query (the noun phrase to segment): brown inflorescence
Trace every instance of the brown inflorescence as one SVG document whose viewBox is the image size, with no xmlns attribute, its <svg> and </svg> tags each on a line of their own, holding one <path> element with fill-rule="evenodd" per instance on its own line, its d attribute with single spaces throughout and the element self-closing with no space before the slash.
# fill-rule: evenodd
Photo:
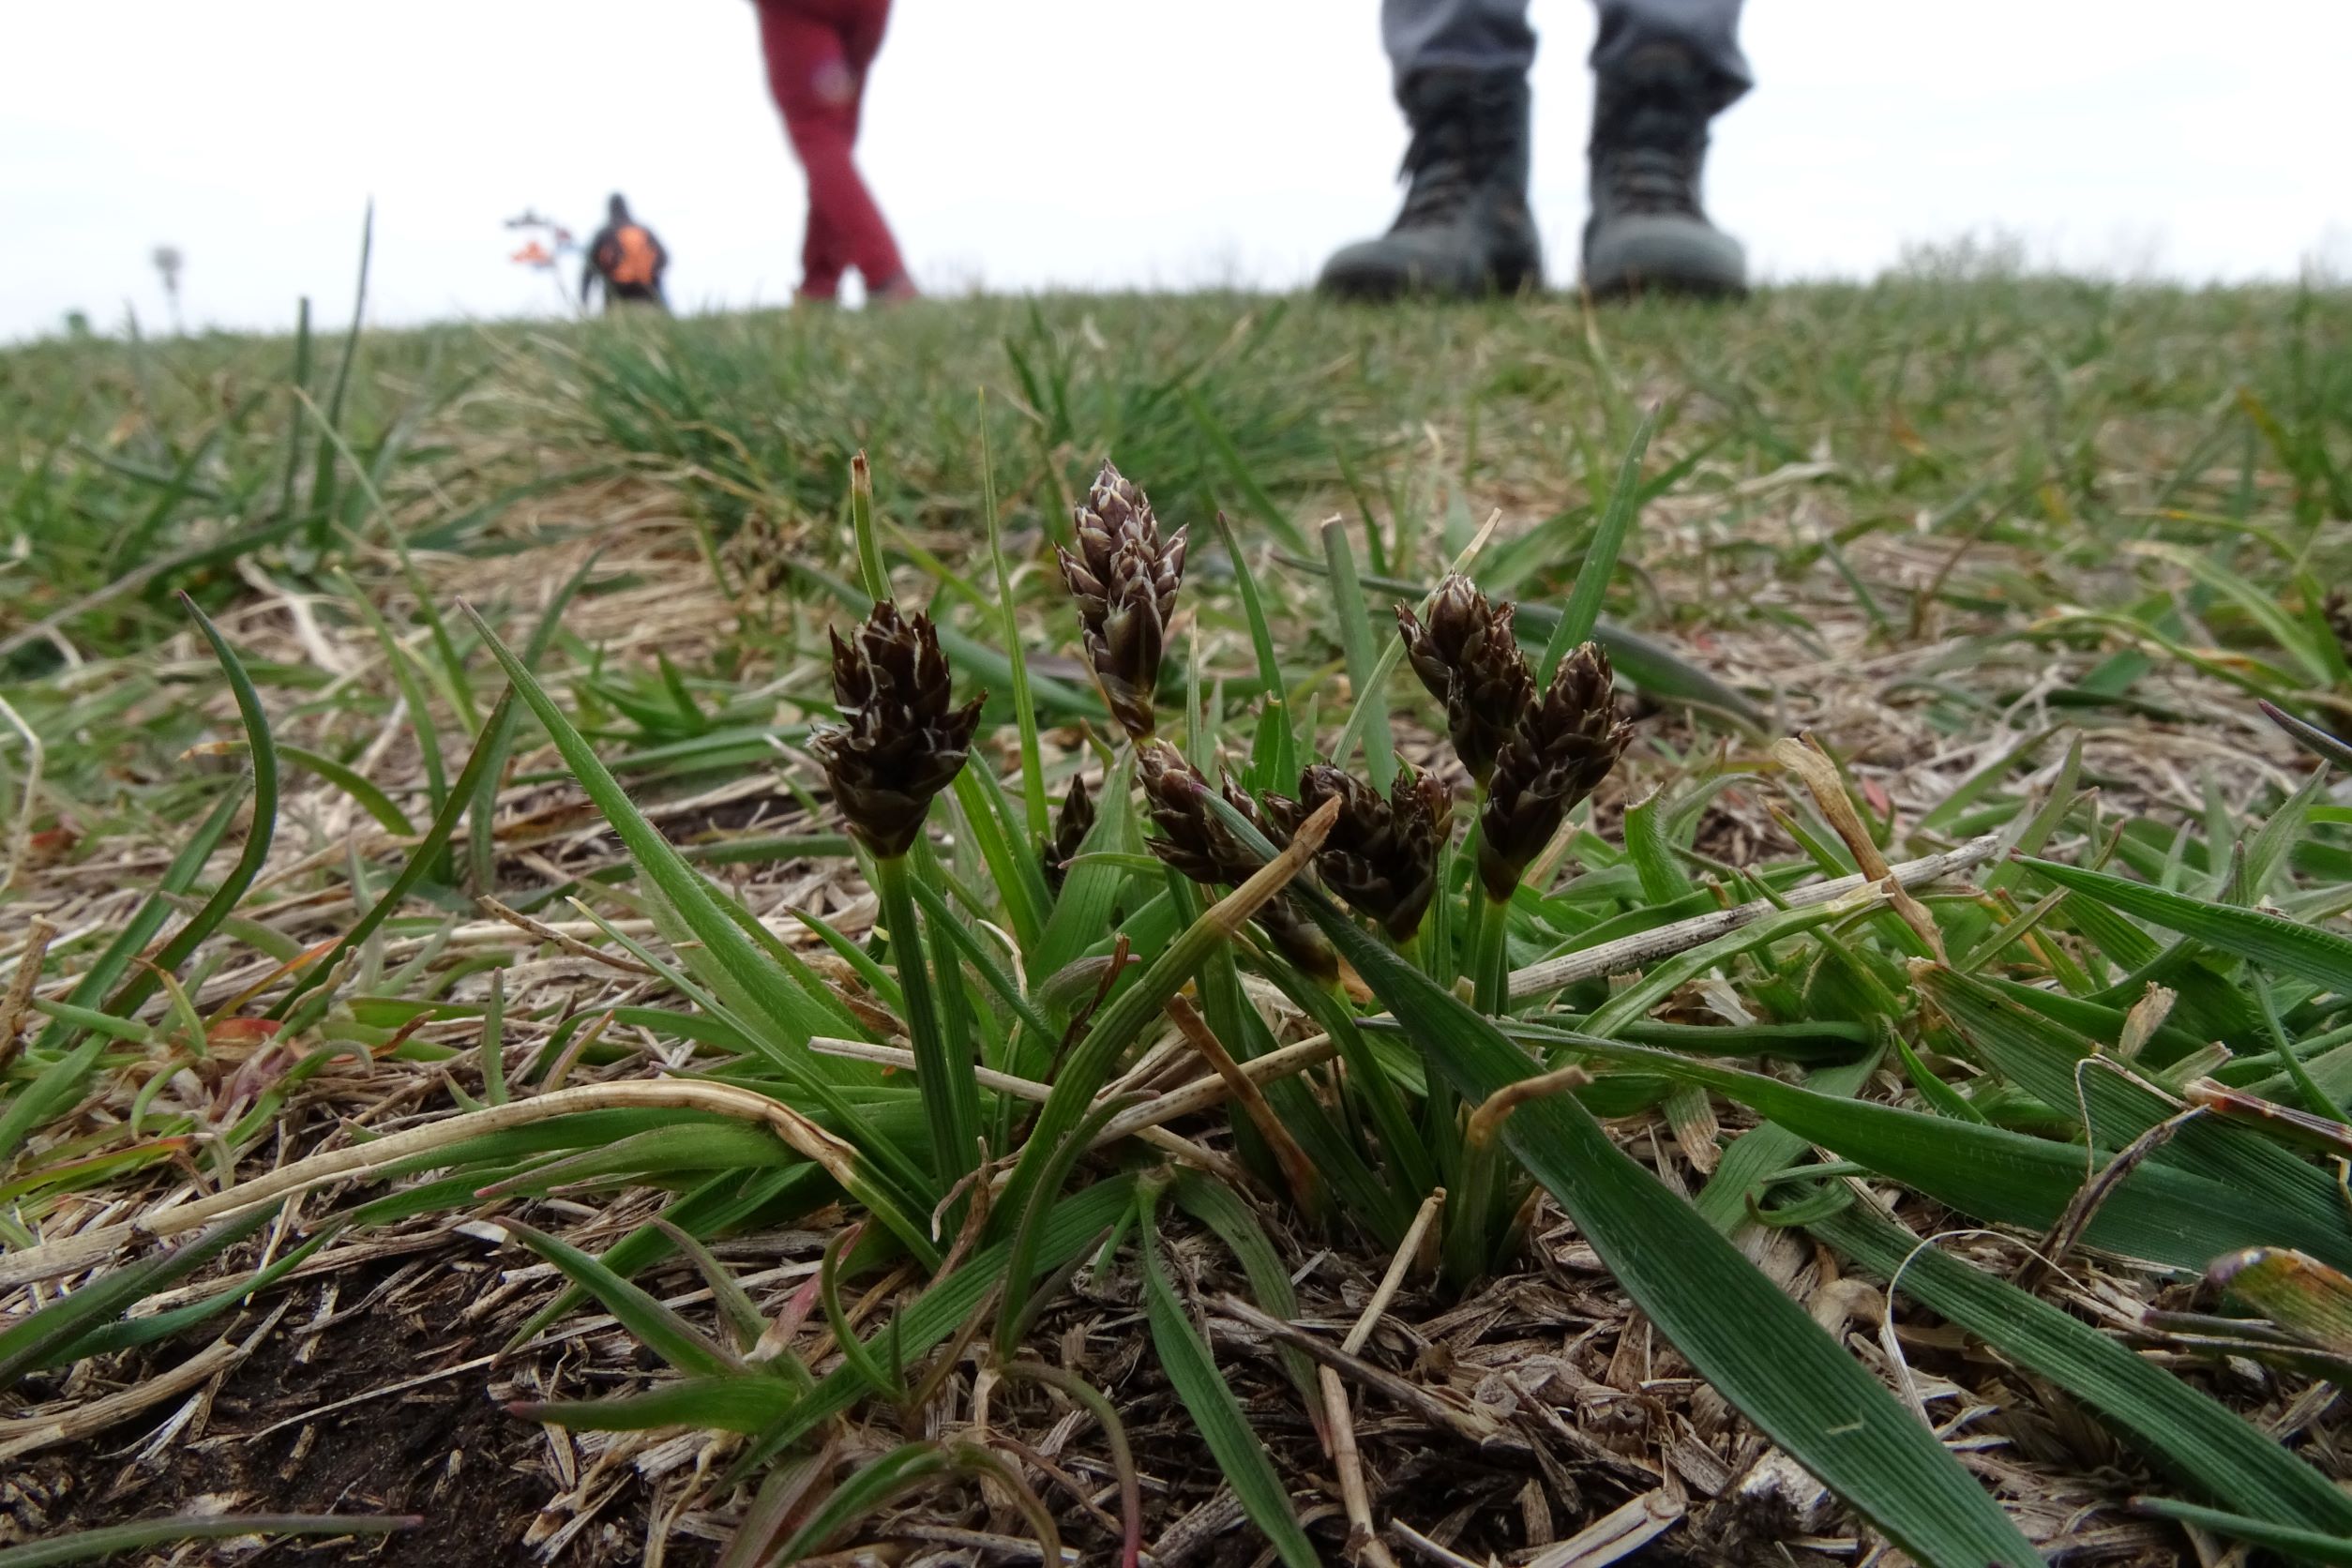
<svg viewBox="0 0 2352 1568">
<path fill-rule="evenodd" d="M 1451 833 L 1452 803 L 1447 792 L 1428 774 L 1398 775 L 1387 798 L 1334 765 L 1318 762 L 1303 773 L 1297 800 L 1269 794 L 1266 810 L 1288 833 L 1334 795 L 1342 802 L 1339 814 L 1317 856 L 1316 867 L 1324 882 L 1359 912 L 1379 922 L 1393 940 L 1404 942 L 1415 935 L 1435 892 L 1439 853 Z"/>
<path fill-rule="evenodd" d="M 977 696 L 959 709 L 951 706 L 951 674 L 930 620 L 921 613 L 904 619 L 890 603 L 878 601 L 868 618 L 846 640 L 833 631 L 833 679 L 840 723 L 820 726 L 811 743 L 852 833 L 879 858 L 904 856 L 918 838 L 932 798 L 950 783 L 966 760 L 984 701 Z"/>
<path fill-rule="evenodd" d="M 1613 671 L 1606 652 L 1589 641 L 1562 658 L 1544 697 L 1528 708 L 1498 754 L 1480 817 L 1479 872 L 1489 898 L 1507 901 L 1528 866 L 1552 838 L 1569 810 L 1587 797 L 1609 774 L 1632 735 L 1631 726 L 1615 716 Z"/>
<path fill-rule="evenodd" d="M 1426 689 L 1445 706 L 1450 742 L 1467 770 L 1483 785 L 1489 778 L 1498 753 L 1533 698 L 1533 678 L 1515 636 L 1513 604 L 1493 605 L 1465 576 L 1451 574 L 1441 581 L 1430 600 L 1425 620 L 1401 603 L 1395 610 L 1410 663 Z"/>
<path fill-rule="evenodd" d="M 1163 542 L 1147 496 L 1106 461 L 1084 504 L 1073 514 L 1078 550 L 1057 550 L 1065 583 L 1078 601 L 1085 651 L 1115 718 L 1132 738 L 1141 741 L 1155 730 L 1153 700 L 1186 552 L 1186 532 L 1181 529 Z"/>
<path fill-rule="evenodd" d="M 1048 885 L 1058 893 L 1064 880 L 1069 861 L 1078 853 L 1095 819 L 1094 806 L 1081 776 L 1074 774 L 1067 792 L 1056 819 L 1051 838 L 1043 848 L 1042 864 Z"/>
<path fill-rule="evenodd" d="M 1265 859 L 1236 837 L 1225 821 L 1205 804 L 1212 788 L 1205 776 L 1173 746 L 1155 739 L 1138 746 L 1138 765 L 1150 816 L 1162 836 L 1147 841 L 1152 852 L 1187 879 L 1204 884 L 1239 884 L 1261 867 Z M 1336 954 L 1306 917 L 1292 906 L 1286 896 L 1274 898 L 1260 908 L 1254 919 L 1295 966 L 1326 982 L 1337 974 Z M 1277 846 L 1288 842 L 1288 831 L 1269 821 L 1246 793 L 1228 779 L 1219 792 L 1226 801 Z"/>
</svg>

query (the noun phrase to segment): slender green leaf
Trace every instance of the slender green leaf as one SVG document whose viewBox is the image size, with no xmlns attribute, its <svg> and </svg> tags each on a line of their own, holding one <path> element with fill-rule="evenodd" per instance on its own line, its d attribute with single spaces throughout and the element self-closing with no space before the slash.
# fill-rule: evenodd
<svg viewBox="0 0 2352 1568">
<path fill-rule="evenodd" d="M 326 953 L 314 961 L 267 1015 L 275 1019 L 287 1018 L 297 1002 L 335 975 L 341 959 L 367 941 L 391 915 L 430 871 L 471 802 L 473 787 L 486 768 L 490 751 L 487 742 L 497 731 L 503 713 L 514 695 L 510 687 L 493 708 L 457 782 L 399 874 L 363 917 Z"/>
<path fill-rule="evenodd" d="M 1658 410 L 1653 407 L 1643 415 L 1631 438 L 1607 503 L 1594 529 L 1569 599 L 1546 641 L 1536 672 L 1537 682 L 1547 684 L 1562 657 L 1592 636 L 1619 555 L 1638 512 L 1637 498 L 1641 484 L 1641 464 L 1658 423 Z"/>
<path fill-rule="evenodd" d="M 2206 1494 L 2278 1522 L 2352 1535 L 2352 1500 L 2267 1434 L 2164 1370 L 2068 1313 L 1924 1244 L 1899 1226 L 1855 1204 L 1806 1226 L 1815 1235 L 1884 1278 L 1899 1274 L 1904 1292 L 2096 1410 L 2138 1447 Z"/>
<path fill-rule="evenodd" d="M 50 1565 L 97 1560 L 144 1548 L 199 1540 L 233 1540 L 247 1536 L 375 1536 L 415 1528 L 424 1521 L 415 1515 L 270 1515 L 191 1514 L 96 1528 L 0 1548 L 0 1568 L 46 1568 Z"/>
<path fill-rule="evenodd" d="M 1145 1263 L 1144 1302 L 1154 1345 L 1164 1369 L 1197 1430 L 1250 1519 L 1287 1568 L 1320 1568 L 1321 1560 L 1304 1532 L 1287 1489 L 1186 1309 L 1158 1238 L 1155 1192 L 1147 1188 L 1141 1198 L 1138 1229 Z"/>
<path fill-rule="evenodd" d="M 2292 1529 L 2261 1519 L 2167 1499 L 2137 1498 L 2133 1502 L 2137 1511 L 2201 1528 L 2219 1534 L 2273 1549 L 2306 1562 L 2352 1565 L 2352 1534 Z"/>
<path fill-rule="evenodd" d="M 2033 1549 L 1988 1494 L 1888 1392 L 1696 1212 L 1625 1154 L 1572 1095 L 1555 1094 L 1523 1104 L 1505 1125 L 1505 1143 L 1564 1208 L 1634 1301 L 1710 1383 L 1787 1453 L 1930 1568 L 1971 1568 L 2034 1561 Z M 1536 1065 L 1485 1019 L 1365 933 L 1319 893 L 1301 898 L 1341 952 L 1421 1045 L 1428 1063 L 1473 1105 L 1535 1073 Z"/>
<path fill-rule="evenodd" d="M 596 1258 L 518 1220 L 505 1219 L 501 1226 L 577 1284 L 590 1290 L 634 1337 L 687 1377 L 717 1378 L 745 1371 L 744 1364 L 644 1289 L 621 1277 Z"/>
<path fill-rule="evenodd" d="M 113 1270 L 0 1331 L 0 1392 L 14 1386 L 26 1371 L 47 1364 L 54 1353 L 113 1319 L 132 1305 L 190 1274 L 231 1246 L 252 1235 L 277 1213 L 277 1204 L 220 1223 L 169 1254 Z"/>
<path fill-rule="evenodd" d="M 2352 939 L 2278 915 L 2209 901 L 2116 876 L 2028 857 L 2022 863 L 2029 869 L 2062 887 L 2091 897 L 2122 912 L 2278 972 L 2297 977 L 2339 993 L 2352 992 Z"/>
</svg>

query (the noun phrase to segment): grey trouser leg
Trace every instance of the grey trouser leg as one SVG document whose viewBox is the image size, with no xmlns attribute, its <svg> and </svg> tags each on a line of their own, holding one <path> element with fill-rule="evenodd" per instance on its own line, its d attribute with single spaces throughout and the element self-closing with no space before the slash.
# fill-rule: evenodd
<svg viewBox="0 0 2352 1568">
<path fill-rule="evenodd" d="M 1383 42 L 1399 85 L 1417 71 L 1432 68 L 1524 72 L 1533 64 L 1536 38 L 1527 20 L 1528 0 L 1382 0 L 1381 14 Z"/>
<path fill-rule="evenodd" d="M 1528 0 L 1382 0 L 1381 20 L 1384 43 L 1398 83 L 1415 72 L 1432 68 L 1525 72 L 1534 60 L 1535 36 L 1528 21 Z M 1599 29 L 1590 64 L 1601 75 L 1648 45 L 1666 40 L 1680 42 L 1714 69 L 1724 83 L 1721 102 L 1726 104 L 1753 84 L 1749 68 L 1736 39 L 1741 0 L 1597 0 Z"/>
</svg>

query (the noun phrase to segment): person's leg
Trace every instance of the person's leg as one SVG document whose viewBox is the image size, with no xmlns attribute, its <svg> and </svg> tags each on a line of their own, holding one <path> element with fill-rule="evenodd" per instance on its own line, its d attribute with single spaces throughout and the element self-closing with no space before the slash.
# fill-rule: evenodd
<svg viewBox="0 0 2352 1568">
<path fill-rule="evenodd" d="M 1629 65 L 1654 44 L 1674 44 L 1687 50 L 1709 77 L 1716 113 L 1754 85 L 1751 70 L 1736 37 L 1743 0 L 1596 0 L 1598 29 L 1590 63 L 1597 78 L 1606 78 Z"/>
<path fill-rule="evenodd" d="M 1739 243 L 1708 221 L 1699 196 L 1710 119 L 1753 85 L 1748 65 L 1736 39 L 1741 0 L 1596 0 L 1599 26 L 1591 61 L 1596 81 L 1590 158 L 1592 211 L 1583 241 L 1586 287 L 1601 295 L 1650 288 L 1698 294 L 1740 293 L 1745 286 L 1744 254 Z"/>
<path fill-rule="evenodd" d="M 1540 244 L 1526 202 L 1530 107 L 1527 78 L 1536 44 L 1524 0 L 1383 0 L 1381 22 L 1397 96 L 1412 132 L 1403 166 L 1411 182 L 1399 216 L 1385 236 L 1346 247 L 1325 264 L 1319 286 L 1348 297 L 1381 297 L 1412 291 L 1460 295 L 1541 285 Z"/>
<path fill-rule="evenodd" d="M 1381 22 L 1383 42 L 1398 86 L 1421 70 L 1438 68 L 1525 73 L 1534 61 L 1536 38 L 1527 18 L 1528 0 L 1382 0 Z"/>
<path fill-rule="evenodd" d="M 824 297 L 845 264 L 857 266 L 871 287 L 903 279 L 904 269 L 894 240 L 856 170 L 852 152 L 861 84 L 850 62 L 843 31 L 814 7 L 806 9 L 786 0 L 761 0 L 759 10 L 771 90 L 783 115 L 789 137 L 807 176 L 811 215 L 805 260 L 814 263 L 806 291 Z"/>
<path fill-rule="evenodd" d="M 850 264 L 839 236 L 835 233 L 823 209 L 817 204 L 812 194 L 807 217 L 802 257 L 805 277 L 797 292 L 801 298 L 826 304 L 837 299 L 841 278 Z"/>
<path fill-rule="evenodd" d="M 852 148 L 861 130 L 867 74 L 885 38 L 892 0 L 829 0 L 844 12 L 843 40 L 845 55 L 855 75 L 858 89 L 847 111 Z M 882 275 L 861 265 L 861 271 L 870 294 L 881 298 L 901 300 L 913 298 L 919 293 L 897 258 L 896 246 L 891 241 L 891 255 L 897 271 Z M 889 230 L 876 204 L 875 219 L 884 240 L 890 240 Z"/>
</svg>

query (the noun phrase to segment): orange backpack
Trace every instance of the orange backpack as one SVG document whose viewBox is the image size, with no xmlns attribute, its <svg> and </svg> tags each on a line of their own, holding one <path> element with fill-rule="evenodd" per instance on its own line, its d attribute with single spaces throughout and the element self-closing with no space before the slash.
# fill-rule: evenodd
<svg viewBox="0 0 2352 1568">
<path fill-rule="evenodd" d="M 655 283 L 658 251 L 652 235 L 641 226 L 631 224 L 619 229 L 612 237 L 613 259 L 606 270 L 606 276 L 612 283 L 627 286 L 648 286 Z"/>
</svg>

